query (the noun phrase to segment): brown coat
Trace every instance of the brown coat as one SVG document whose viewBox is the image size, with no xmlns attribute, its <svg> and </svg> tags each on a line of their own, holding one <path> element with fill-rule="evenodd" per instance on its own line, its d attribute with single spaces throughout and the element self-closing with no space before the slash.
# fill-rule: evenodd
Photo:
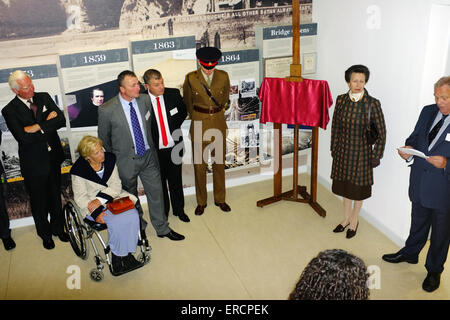
<svg viewBox="0 0 450 320">
<path fill-rule="evenodd" d="M 331 135 L 331 153 L 333 160 L 331 176 L 333 180 L 347 181 L 360 186 L 368 186 L 373 184 L 373 170 L 371 164 L 371 159 L 381 159 L 383 155 L 386 138 L 386 128 L 383 114 L 379 100 L 371 97 L 365 89 L 363 98 L 357 102 L 352 102 L 348 93 L 338 96 L 336 101 L 336 105 L 333 116 Z M 373 150 L 367 142 L 364 132 L 367 126 L 369 106 L 371 109 L 371 121 L 374 121 L 379 133 L 379 137 L 374 145 Z"/>
<path fill-rule="evenodd" d="M 207 94 L 203 88 L 202 83 L 208 87 L 207 83 L 202 74 L 201 69 L 188 73 L 186 76 L 183 87 L 183 99 L 185 103 L 191 120 L 191 137 L 193 137 L 193 121 L 202 121 L 203 132 L 208 129 L 212 128 L 219 129 L 225 137 L 227 127 L 224 115 L 225 107 L 229 100 L 230 86 L 229 76 L 226 71 L 215 69 L 212 80 L 209 89 L 212 95 L 219 104 L 224 107 L 222 111 L 212 114 L 202 113 L 198 112 L 193 109 L 194 106 L 207 110 L 210 108 L 214 109 L 218 107 Z"/>
</svg>

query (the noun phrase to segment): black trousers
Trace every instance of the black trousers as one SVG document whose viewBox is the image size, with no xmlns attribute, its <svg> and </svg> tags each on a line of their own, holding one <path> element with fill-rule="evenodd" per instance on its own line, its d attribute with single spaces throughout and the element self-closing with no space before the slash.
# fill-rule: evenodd
<svg viewBox="0 0 450 320">
<path fill-rule="evenodd" d="M 158 158 L 160 166 L 161 177 L 163 190 L 164 201 L 164 205 L 166 216 L 170 209 L 170 203 L 172 206 L 172 211 L 174 215 L 178 215 L 184 213 L 184 197 L 182 179 L 182 164 L 174 164 L 171 158 L 172 148 L 158 150 Z"/>
<path fill-rule="evenodd" d="M 10 237 L 10 233 L 11 231 L 9 225 L 9 218 L 6 207 L 5 200 L 3 192 L 3 185 L 0 181 L 0 238 L 5 239 L 9 237 Z"/>
<path fill-rule="evenodd" d="M 64 229 L 64 221 L 62 209 L 61 194 L 61 171 L 60 166 L 52 163 L 50 173 L 42 175 L 24 176 L 24 180 L 27 192 L 30 197 L 31 210 L 38 236 L 45 240 L 51 239 L 52 235 L 56 235 L 62 233 Z M 50 223 L 48 220 L 48 214 L 50 214 Z"/>
<path fill-rule="evenodd" d="M 410 232 L 408 239 L 406 241 L 405 246 L 401 251 L 405 256 L 412 257 L 418 256 L 420 252 L 425 245 L 431 228 L 431 233 L 430 246 L 427 255 L 425 266 L 428 272 L 437 272 L 441 273 L 444 269 L 444 264 L 446 260 L 449 248 L 450 238 L 450 212 L 442 211 L 423 207 L 418 203 L 412 203 L 412 218 Z"/>
</svg>

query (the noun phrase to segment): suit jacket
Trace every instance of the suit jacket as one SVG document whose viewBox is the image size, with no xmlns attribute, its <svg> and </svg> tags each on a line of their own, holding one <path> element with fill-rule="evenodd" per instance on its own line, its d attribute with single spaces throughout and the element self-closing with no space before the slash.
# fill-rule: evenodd
<svg viewBox="0 0 450 320">
<path fill-rule="evenodd" d="M 187 115 L 186 107 L 178 89 L 170 88 L 166 88 L 163 96 L 165 107 L 167 120 L 170 133 L 174 139 L 175 146 L 181 147 L 183 143 L 183 137 L 180 131 L 175 137 L 173 135 L 174 131 L 179 130 Z M 158 129 L 157 120 L 158 115 L 155 115 L 153 107 L 151 109 L 151 118 L 150 120 L 152 137 L 156 147 L 159 151 L 159 133 Z"/>
<path fill-rule="evenodd" d="M 37 106 L 36 120 L 33 113 L 28 106 L 23 103 L 17 96 L 1 110 L 6 122 L 6 123 L 14 138 L 18 141 L 21 172 L 24 177 L 48 174 L 51 170 L 50 163 L 50 157 L 54 157 L 59 166 L 64 160 L 64 154 L 58 134 L 57 130 L 65 126 L 66 122 L 63 112 L 58 107 L 48 93 L 43 92 L 41 93 L 35 92 L 33 101 Z M 25 133 L 24 127 L 32 125 L 36 123 L 39 124 L 43 132 L 39 131 L 35 133 Z M 57 117 L 47 121 L 46 118 L 52 110 L 57 113 Z M 49 153 L 47 143 L 52 149 Z"/>
<path fill-rule="evenodd" d="M 119 96 L 116 96 L 99 107 L 98 130 L 98 137 L 103 141 L 103 145 L 106 151 L 114 153 L 117 158 L 117 164 L 120 177 L 127 178 L 134 176 L 134 168 L 131 164 L 136 156 L 133 137 L 128 124 Z M 144 131 L 143 133 L 146 137 L 152 154 L 152 158 L 158 164 L 156 149 L 151 134 L 150 121 L 146 121 L 146 115 L 150 115 L 151 102 L 149 96 L 145 94 L 141 94 L 136 99 L 143 122 Z"/>
<path fill-rule="evenodd" d="M 193 121 L 191 123 L 191 137 L 194 141 L 193 128 L 194 121 L 202 121 L 202 131 L 204 132 L 211 128 L 219 129 L 225 137 L 227 127 L 224 114 L 226 106 L 229 100 L 230 86 L 229 76 L 225 71 L 216 69 L 214 72 L 210 87 L 209 88 L 212 95 L 218 103 L 219 105 L 223 107 L 222 111 L 210 115 L 210 114 L 198 112 L 194 110 L 194 106 L 207 110 L 211 108 L 215 109 L 218 107 L 208 95 L 202 85 L 203 84 L 208 87 L 207 83 L 200 69 L 187 74 L 183 86 L 183 99 L 186 105 L 188 113 Z"/>
<path fill-rule="evenodd" d="M 447 165 L 445 169 L 438 169 L 424 159 L 419 157 L 414 157 L 414 162 L 411 166 L 409 193 L 410 201 L 419 203 L 424 207 L 446 211 L 450 210 L 450 141 L 445 139 L 450 133 L 450 125 L 448 125 L 431 150 L 428 152 L 428 134 L 439 109 L 436 104 L 424 106 L 413 132 L 406 140 L 405 145 L 410 146 L 430 156 L 435 155 L 443 156 L 447 158 Z"/>
<path fill-rule="evenodd" d="M 115 164 L 116 160 L 114 154 L 105 152 L 104 171 L 103 178 L 100 178 L 87 161 L 83 157 L 79 157 L 75 162 L 71 169 L 72 187 L 75 201 L 80 208 L 82 216 L 90 215 L 88 207 L 89 202 L 99 197 L 109 202 L 114 199 L 129 196 L 132 201 L 136 204 L 137 198 L 133 195 L 123 190 L 117 167 Z M 95 210 L 91 215 L 95 219 L 103 209 L 101 206 L 100 209 Z"/>
</svg>

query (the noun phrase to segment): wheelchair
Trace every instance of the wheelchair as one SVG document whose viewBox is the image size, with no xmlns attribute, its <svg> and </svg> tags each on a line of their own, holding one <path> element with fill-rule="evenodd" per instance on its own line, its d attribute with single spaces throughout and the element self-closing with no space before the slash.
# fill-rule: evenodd
<svg viewBox="0 0 450 320">
<path fill-rule="evenodd" d="M 140 253 L 137 258 L 140 265 L 132 269 L 127 270 L 124 272 L 117 272 L 113 269 L 110 248 L 104 241 L 100 234 L 101 231 L 107 229 L 106 224 L 101 224 L 85 218 L 83 219 L 80 213 L 81 211 L 74 200 L 68 200 L 63 209 L 65 221 L 64 227 L 69 236 L 71 246 L 76 255 L 82 259 L 87 260 L 89 253 L 89 247 L 88 243 L 89 241 L 95 254 L 94 259 L 97 266 L 90 271 L 90 278 L 94 281 L 98 282 L 103 280 L 104 276 L 103 271 L 105 262 L 108 266 L 110 271 L 113 276 L 118 276 L 141 267 L 150 262 L 150 254 L 151 248 L 147 239 L 139 233 L 138 244 L 140 248 Z M 103 247 L 103 251 L 104 255 L 101 255 L 94 241 L 94 234 Z"/>
</svg>

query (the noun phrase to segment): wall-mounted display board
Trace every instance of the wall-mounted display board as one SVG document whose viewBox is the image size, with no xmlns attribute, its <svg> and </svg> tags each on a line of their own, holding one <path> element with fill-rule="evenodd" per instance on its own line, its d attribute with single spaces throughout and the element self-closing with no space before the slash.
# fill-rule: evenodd
<svg viewBox="0 0 450 320">
<path fill-rule="evenodd" d="M 260 114 L 259 109 L 259 99 L 257 95 L 257 91 L 260 85 L 259 54 L 259 49 L 249 49 L 245 50 L 223 51 L 222 55 L 217 68 L 227 72 L 230 79 L 230 95 L 229 106 L 225 113 L 228 127 L 226 154 L 226 169 L 236 168 L 237 167 L 242 168 L 243 166 L 259 164 L 259 118 Z"/>
<path fill-rule="evenodd" d="M 195 36 L 184 36 L 182 37 L 175 37 L 131 42 L 131 48 L 133 69 L 137 76 L 143 81 L 142 77 L 146 70 L 151 68 L 159 70 L 162 73 L 166 87 L 182 89 L 185 75 L 190 72 L 196 69 L 196 45 Z"/>
<path fill-rule="evenodd" d="M 262 63 L 263 77 L 287 77 L 290 73 L 290 65 L 292 62 L 292 25 L 285 25 L 281 26 L 261 27 L 255 27 L 256 42 L 262 53 Z M 300 54 L 302 69 L 302 75 L 306 78 L 313 78 L 316 71 L 316 53 L 317 31 L 317 23 L 300 24 Z"/>
<path fill-rule="evenodd" d="M 292 63 L 292 25 L 283 25 L 279 26 L 259 26 L 255 27 L 255 37 L 257 45 L 261 52 L 262 57 L 260 66 L 262 71 L 261 78 L 266 77 L 283 78 L 290 75 L 290 66 Z M 317 45 L 317 23 L 300 24 L 300 61 L 302 68 L 302 77 L 311 79 L 315 78 L 316 69 Z M 270 159 L 272 156 L 273 127 L 271 122 L 262 126 L 262 131 L 263 151 L 261 155 L 264 159 Z M 282 155 L 292 154 L 293 150 L 293 137 L 292 126 L 282 125 Z M 310 148 L 312 136 L 310 128 L 301 126 L 299 137 L 299 150 Z"/>
<path fill-rule="evenodd" d="M 67 107 L 70 124 L 71 129 L 77 131 L 96 130 L 98 115 L 98 106 L 118 94 L 117 75 L 124 70 L 130 70 L 130 65 L 128 51 L 126 48 L 108 50 L 85 52 L 62 55 L 59 56 L 62 84 L 65 95 L 65 104 Z"/>
</svg>

